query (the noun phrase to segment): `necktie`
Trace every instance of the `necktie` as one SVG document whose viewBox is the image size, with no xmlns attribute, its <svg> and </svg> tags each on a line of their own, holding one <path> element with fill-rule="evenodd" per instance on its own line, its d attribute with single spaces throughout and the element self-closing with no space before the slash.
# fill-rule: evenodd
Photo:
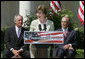
<svg viewBox="0 0 85 59">
<path fill-rule="evenodd" d="M 20 35 L 20 27 L 18 30 L 18 39 Z"/>
<path fill-rule="evenodd" d="M 66 28 L 64 32 L 64 36 L 65 38 L 67 33 L 66 32 Z"/>
</svg>

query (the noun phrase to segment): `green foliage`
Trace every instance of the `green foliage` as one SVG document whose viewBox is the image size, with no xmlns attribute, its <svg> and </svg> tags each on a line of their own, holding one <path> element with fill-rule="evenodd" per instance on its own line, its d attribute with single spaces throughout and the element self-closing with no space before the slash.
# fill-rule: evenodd
<svg viewBox="0 0 85 59">
<path fill-rule="evenodd" d="M 79 30 L 77 31 L 78 35 L 78 49 L 84 49 L 84 28 L 82 27 L 77 29 Z"/>
<path fill-rule="evenodd" d="M 73 14 L 70 10 L 64 9 L 61 10 L 56 13 L 52 14 L 51 10 L 49 8 L 47 17 L 50 21 L 51 19 L 54 23 L 55 30 L 61 27 L 61 21 L 62 17 L 66 16 L 67 15 L 69 17 L 70 21 L 72 20 L 73 16 Z M 72 26 L 76 23 L 72 24 L 71 23 L 69 24 L 72 29 L 73 27 Z"/>
<path fill-rule="evenodd" d="M 75 57 L 76 58 L 84 58 L 84 49 L 77 49 L 77 51 L 76 49 L 77 53 Z"/>
<path fill-rule="evenodd" d="M 55 30 L 61 27 L 61 18 L 66 15 L 69 15 L 70 20 L 70 22 L 73 17 L 73 13 L 70 11 L 66 9 L 62 9 L 62 10 L 57 12 L 56 14 L 55 12 L 55 15 L 52 14 L 50 9 L 49 8 L 46 16 L 47 16 L 47 19 L 52 20 L 54 23 Z M 27 15 L 28 19 L 25 21 L 25 25 L 29 27 L 32 21 L 36 19 L 37 19 L 36 15 L 32 14 L 31 15 Z M 69 24 L 71 28 L 73 28 L 77 27 L 76 23 L 71 22 L 74 24 L 69 23 L 71 24 Z"/>
<path fill-rule="evenodd" d="M 27 21 L 26 19 L 25 24 L 28 28 L 29 27 L 32 21 L 36 19 L 37 19 L 36 15 L 27 15 Z"/>
<path fill-rule="evenodd" d="M 4 39 L 5 31 L 5 27 L 2 27 L 1 30 L 1 51 L 5 50 L 4 49 Z"/>
</svg>

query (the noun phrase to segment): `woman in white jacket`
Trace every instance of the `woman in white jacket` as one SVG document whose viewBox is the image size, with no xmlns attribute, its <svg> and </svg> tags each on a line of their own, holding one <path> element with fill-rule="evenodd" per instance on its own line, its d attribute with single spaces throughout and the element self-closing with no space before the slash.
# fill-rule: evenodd
<svg viewBox="0 0 85 59">
<path fill-rule="evenodd" d="M 30 29 L 30 31 L 53 31 L 54 29 L 54 24 L 50 19 L 49 21 L 46 17 L 47 11 L 45 6 L 43 5 L 39 5 L 36 10 L 37 19 L 31 22 Z M 48 52 L 49 44 L 30 44 L 30 52 L 31 58 L 48 58 Z"/>
</svg>

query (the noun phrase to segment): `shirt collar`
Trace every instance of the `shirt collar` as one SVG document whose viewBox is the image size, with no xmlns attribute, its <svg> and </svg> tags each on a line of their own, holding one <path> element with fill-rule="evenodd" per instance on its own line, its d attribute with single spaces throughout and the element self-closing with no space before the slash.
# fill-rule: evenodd
<svg viewBox="0 0 85 59">
<path fill-rule="evenodd" d="M 66 30 L 64 28 L 63 28 L 61 29 L 64 31 Z M 66 31 L 68 32 L 68 28 L 67 26 Z"/>
<path fill-rule="evenodd" d="M 39 24 L 42 24 L 39 19 L 38 20 Z M 49 23 L 48 22 L 48 19 L 46 22 L 47 23 L 42 23 L 45 24 Z"/>
<path fill-rule="evenodd" d="M 15 28 L 17 32 L 18 30 L 19 29 L 20 29 L 21 32 L 21 28 L 22 27 L 18 28 L 15 24 Z"/>
</svg>

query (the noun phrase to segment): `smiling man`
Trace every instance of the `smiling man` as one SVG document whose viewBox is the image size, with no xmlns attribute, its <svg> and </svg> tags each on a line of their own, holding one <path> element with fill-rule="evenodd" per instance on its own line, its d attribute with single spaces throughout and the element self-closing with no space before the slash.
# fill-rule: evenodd
<svg viewBox="0 0 85 59">
<path fill-rule="evenodd" d="M 26 50 L 27 46 L 28 45 L 24 45 L 23 33 L 25 29 L 22 27 L 23 19 L 24 18 L 20 15 L 16 15 L 14 18 L 14 23 L 16 24 L 12 27 L 7 29 L 5 33 L 5 36 L 4 41 L 6 45 L 6 47 L 4 51 L 4 56 L 2 57 L 7 58 L 12 58 L 10 57 L 16 58 L 21 57 L 19 56 L 29 58 L 29 51 Z"/>
<path fill-rule="evenodd" d="M 53 52 L 53 57 L 55 57 L 56 53 L 55 55 L 55 51 L 57 54 L 58 59 L 59 58 L 63 58 L 66 54 L 67 58 L 73 58 L 75 56 L 76 48 L 75 50 L 77 43 L 77 35 L 76 31 L 73 30 L 68 27 L 69 23 L 69 18 L 66 16 L 64 16 L 61 20 L 61 28 L 57 30 L 59 31 L 63 31 L 64 37 L 64 44 L 59 44 L 55 45 L 56 50 L 55 48 Z"/>
</svg>

